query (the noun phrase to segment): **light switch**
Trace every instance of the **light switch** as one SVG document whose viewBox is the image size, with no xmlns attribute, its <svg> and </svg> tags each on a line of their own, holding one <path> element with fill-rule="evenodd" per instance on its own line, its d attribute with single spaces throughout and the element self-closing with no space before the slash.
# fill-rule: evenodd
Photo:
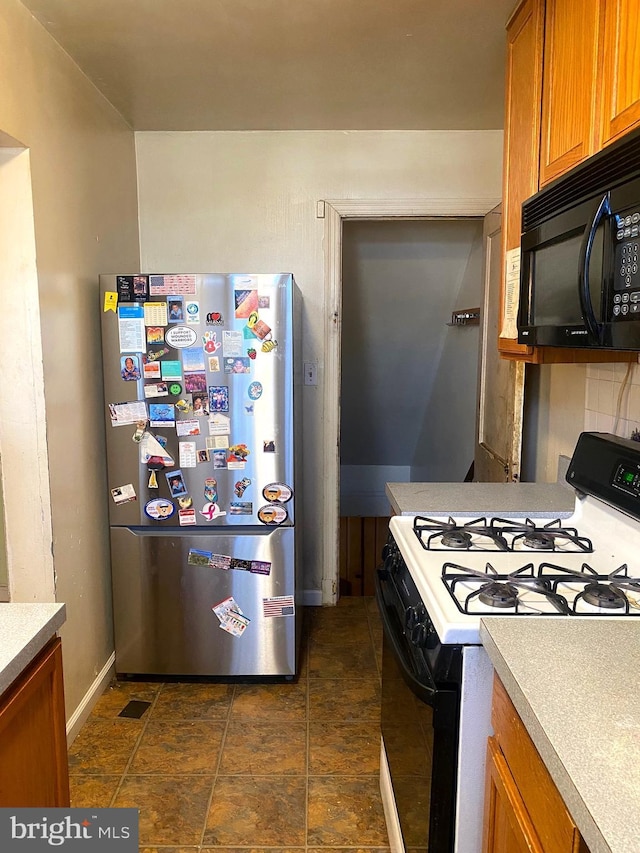
<svg viewBox="0 0 640 853">
<path fill-rule="evenodd" d="M 308 386 L 317 386 L 317 366 L 315 362 L 304 362 L 304 384 Z"/>
</svg>

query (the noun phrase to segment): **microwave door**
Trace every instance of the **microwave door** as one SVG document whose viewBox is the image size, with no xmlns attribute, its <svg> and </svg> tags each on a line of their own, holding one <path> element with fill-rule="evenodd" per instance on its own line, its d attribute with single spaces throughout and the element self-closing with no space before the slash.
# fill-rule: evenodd
<svg viewBox="0 0 640 853">
<path fill-rule="evenodd" d="M 522 262 L 518 341 L 523 344 L 564 347 L 598 346 L 585 324 L 583 302 L 590 307 L 592 323 L 597 325 L 602 303 L 602 280 L 604 267 L 606 219 L 602 217 L 594 229 L 594 218 L 600 203 L 589 200 L 536 226 L 522 236 Z M 585 244 L 588 239 L 587 254 L 588 262 L 585 266 L 585 278 L 588 282 L 589 293 L 586 299 L 579 289 L 580 258 L 585 256 Z"/>
<path fill-rule="evenodd" d="M 591 223 L 585 230 L 579 257 L 578 290 L 581 310 L 591 345 L 601 346 L 603 342 L 603 323 L 599 322 L 595 314 L 591 292 L 590 281 L 590 273 L 594 244 L 598 230 L 603 222 L 611 215 L 609 193 L 606 193 L 600 201 L 598 207 Z"/>
</svg>

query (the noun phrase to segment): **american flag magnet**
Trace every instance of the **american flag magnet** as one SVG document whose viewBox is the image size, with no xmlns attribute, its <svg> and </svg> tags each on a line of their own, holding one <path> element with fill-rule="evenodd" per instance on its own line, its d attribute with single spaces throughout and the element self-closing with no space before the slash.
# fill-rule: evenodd
<svg viewBox="0 0 640 853">
<path fill-rule="evenodd" d="M 295 605 L 293 596 L 278 596 L 278 597 L 263 598 L 263 613 L 264 617 L 273 617 L 290 616 L 295 614 Z"/>
</svg>

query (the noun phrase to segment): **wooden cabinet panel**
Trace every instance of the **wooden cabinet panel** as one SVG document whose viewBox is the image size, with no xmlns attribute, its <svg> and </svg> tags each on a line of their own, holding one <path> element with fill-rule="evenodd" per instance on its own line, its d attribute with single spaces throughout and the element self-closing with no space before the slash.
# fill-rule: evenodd
<svg viewBox="0 0 640 853">
<path fill-rule="evenodd" d="M 374 577 L 376 568 L 380 565 L 382 549 L 387 540 L 389 517 L 340 517 L 340 594 L 347 596 L 371 596 L 375 594 Z"/>
<path fill-rule="evenodd" d="M 483 853 L 544 853 L 523 801 L 495 738 L 490 737 L 488 741 L 487 754 L 485 813 L 483 848 Z"/>
<path fill-rule="evenodd" d="M 61 642 L 55 637 L 42 651 L 25 671 L 0 698 L 0 807 L 69 807 L 69 788 L 62 669 Z"/>
<path fill-rule="evenodd" d="M 492 724 L 495 734 L 495 742 L 501 751 L 514 784 L 523 802 L 542 849 L 546 853 L 570 853 L 585 849 L 580 834 L 565 805 L 550 775 L 500 680 L 495 676 L 494 681 L 492 712 Z"/>
<path fill-rule="evenodd" d="M 540 105 L 542 81 L 542 53 L 544 18 L 544 0 L 527 0 L 518 7 L 507 26 L 507 46 L 503 186 L 503 259 L 509 250 L 519 247 L 521 234 L 521 207 L 523 202 L 538 190 L 538 167 L 540 144 Z M 499 337 L 499 351 L 521 357 L 532 354 L 532 349 L 510 338 Z M 505 305 L 504 282 L 505 269 L 503 263 L 502 276 L 503 286 L 501 305 Z"/>
<path fill-rule="evenodd" d="M 601 75 L 602 87 L 600 147 L 618 138 L 631 129 L 640 124 L 640 4 L 635 0 L 602 0 L 603 12 L 602 56 Z"/>
<path fill-rule="evenodd" d="M 540 175 L 541 186 L 556 178 L 593 153 L 596 145 L 594 122 L 596 103 L 596 89 L 598 49 L 599 0 L 547 0 L 546 8 L 544 42 L 544 73 L 542 95 L 542 121 Z"/>
</svg>

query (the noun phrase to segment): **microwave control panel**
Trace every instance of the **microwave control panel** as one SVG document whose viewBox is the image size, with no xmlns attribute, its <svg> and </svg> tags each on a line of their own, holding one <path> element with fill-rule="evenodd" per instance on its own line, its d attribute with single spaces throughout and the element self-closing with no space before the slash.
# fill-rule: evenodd
<svg viewBox="0 0 640 853">
<path fill-rule="evenodd" d="M 615 215 L 615 266 L 613 303 L 611 315 L 611 320 L 640 319 L 640 211 L 634 211 L 623 215 Z"/>
</svg>

